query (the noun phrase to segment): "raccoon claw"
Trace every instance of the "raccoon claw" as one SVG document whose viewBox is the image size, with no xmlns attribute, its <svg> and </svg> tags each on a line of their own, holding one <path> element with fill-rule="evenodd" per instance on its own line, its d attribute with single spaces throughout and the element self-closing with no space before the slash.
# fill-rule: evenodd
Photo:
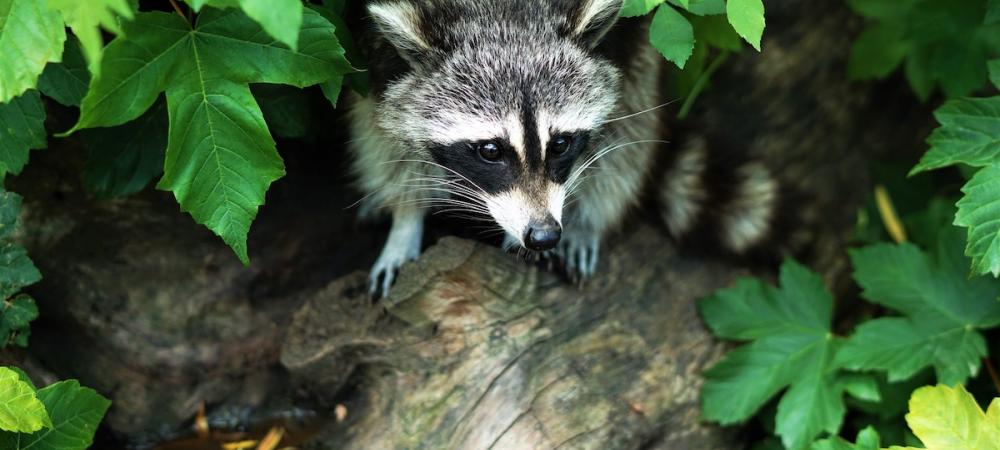
<svg viewBox="0 0 1000 450">
<path fill-rule="evenodd" d="M 555 250 L 557 256 L 562 262 L 566 272 L 572 281 L 578 284 L 591 277 L 595 274 L 599 257 L 600 238 L 598 234 L 590 234 L 579 236 L 566 236 Z"/>
<path fill-rule="evenodd" d="M 398 274 L 398 268 L 392 268 L 384 267 L 382 268 L 374 267 L 369 276 L 369 295 L 373 300 L 387 297 L 389 290 Z"/>
<path fill-rule="evenodd" d="M 400 268 L 404 263 L 416 259 L 418 254 L 406 255 L 387 257 L 383 254 L 372 268 L 369 275 L 369 294 L 372 299 L 378 299 L 387 297 L 391 288 L 395 281 L 399 273 Z"/>
</svg>

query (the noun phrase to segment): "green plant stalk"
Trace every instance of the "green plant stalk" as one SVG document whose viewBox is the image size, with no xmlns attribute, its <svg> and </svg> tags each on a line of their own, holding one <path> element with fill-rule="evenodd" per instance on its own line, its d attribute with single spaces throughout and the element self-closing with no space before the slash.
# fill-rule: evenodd
<svg viewBox="0 0 1000 450">
<path fill-rule="evenodd" d="M 692 106 L 697 98 L 704 89 L 708 81 L 712 75 L 722 64 L 729 56 L 731 52 L 727 51 L 722 51 L 715 57 L 703 73 L 699 77 L 696 81 L 689 94 L 682 105 L 677 115 L 677 119 L 685 119 L 689 113 Z"/>
</svg>

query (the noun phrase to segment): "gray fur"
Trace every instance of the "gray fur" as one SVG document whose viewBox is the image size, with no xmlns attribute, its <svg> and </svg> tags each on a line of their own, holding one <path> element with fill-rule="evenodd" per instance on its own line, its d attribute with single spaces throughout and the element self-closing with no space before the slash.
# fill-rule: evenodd
<svg viewBox="0 0 1000 450">
<path fill-rule="evenodd" d="M 354 99 L 352 109 L 354 169 L 366 196 L 362 210 L 367 214 L 392 214 L 394 224 L 385 248 L 371 275 L 372 290 L 385 292 L 399 264 L 417 256 L 411 249 L 420 247 L 419 225 L 427 207 L 456 208 L 491 216 L 507 232 L 506 245 L 523 246 L 525 231 L 544 219 L 562 224 L 562 238 L 553 250 L 573 276 L 588 277 L 596 271 L 601 239 L 620 224 L 630 209 L 637 206 L 664 131 L 655 108 L 662 103 L 661 56 L 648 44 L 646 19 L 615 23 L 623 0 L 380 0 L 370 3 L 359 39 L 370 62 L 373 96 Z M 699 190 L 676 180 L 659 190 L 668 203 L 664 218 L 675 235 L 696 223 L 694 219 L 670 216 L 699 210 Z M 727 220 L 736 229 L 726 240 L 738 248 L 752 241 L 768 218 L 755 213 L 752 197 L 733 200 L 734 212 L 747 211 L 747 220 L 736 214 Z M 504 145 L 504 158 L 492 167 L 474 151 L 481 140 Z M 748 187 L 767 193 L 766 172 L 748 168 L 742 179 Z M 553 141 L 567 135 L 577 152 L 557 153 Z M 702 184 L 701 173 L 692 175 Z"/>
</svg>

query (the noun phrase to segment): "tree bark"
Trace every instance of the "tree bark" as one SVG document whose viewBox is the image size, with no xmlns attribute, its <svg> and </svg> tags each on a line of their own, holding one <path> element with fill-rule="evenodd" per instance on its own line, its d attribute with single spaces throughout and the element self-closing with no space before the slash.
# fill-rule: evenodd
<svg viewBox="0 0 1000 450">
<path fill-rule="evenodd" d="M 389 300 L 372 305 L 365 293 L 363 272 L 338 280 L 310 300 L 296 313 L 280 357 L 298 386 L 308 386 L 308 394 L 326 404 L 344 401 L 351 419 L 328 429 L 315 444 L 317 448 L 412 449 L 651 448 L 652 442 L 667 448 L 704 449 L 736 448 L 729 433 L 699 423 L 698 398 L 701 371 L 721 355 L 723 349 L 701 325 L 693 301 L 728 283 L 739 270 L 718 262 L 679 255 L 660 232 L 644 226 L 609 248 L 599 277 L 582 287 L 568 285 L 550 272 L 526 263 L 493 247 L 455 238 L 444 238 L 415 263 L 405 266 Z M 354 396 L 342 397 L 343 386 L 350 386 Z"/>
</svg>

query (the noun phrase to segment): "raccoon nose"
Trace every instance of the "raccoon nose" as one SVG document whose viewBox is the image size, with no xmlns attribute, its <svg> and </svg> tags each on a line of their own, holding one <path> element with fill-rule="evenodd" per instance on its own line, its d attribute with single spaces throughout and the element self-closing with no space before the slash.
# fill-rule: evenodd
<svg viewBox="0 0 1000 450">
<path fill-rule="evenodd" d="M 524 241 L 527 248 L 536 251 L 545 251 L 553 249 L 559 241 L 561 236 L 561 227 L 554 219 L 550 218 L 540 223 L 530 223 Z"/>
</svg>

